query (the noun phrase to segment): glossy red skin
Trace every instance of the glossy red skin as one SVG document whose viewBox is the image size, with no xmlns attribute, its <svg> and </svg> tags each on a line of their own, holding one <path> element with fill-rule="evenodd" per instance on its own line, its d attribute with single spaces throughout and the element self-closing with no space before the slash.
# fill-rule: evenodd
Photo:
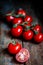
<svg viewBox="0 0 43 65">
<path fill-rule="evenodd" d="M 24 48 L 22 48 L 16 55 L 16 59 L 17 61 L 22 63 L 25 62 L 30 58 L 30 54 L 28 50 Z M 21 52 L 24 56 L 24 60 L 21 60 L 20 56 L 22 55 L 20 54 Z M 25 55 L 23 54 L 25 51 Z"/>
<path fill-rule="evenodd" d="M 17 13 L 18 14 L 23 14 L 21 15 L 26 16 L 26 14 L 25 10 L 21 9 L 19 9 Z"/>
<path fill-rule="evenodd" d="M 12 16 L 6 16 L 6 20 L 9 22 L 10 22 L 15 18 Z"/>
<path fill-rule="evenodd" d="M 37 25 L 32 29 L 38 32 L 41 32 L 41 26 L 39 25 Z"/>
<path fill-rule="evenodd" d="M 11 30 L 11 34 L 15 37 L 19 37 L 22 33 L 23 29 L 22 26 L 19 26 L 15 27 L 14 29 L 14 26 Z"/>
<path fill-rule="evenodd" d="M 24 21 L 28 22 L 29 23 L 33 22 L 32 21 L 32 17 L 27 15 L 24 19 Z"/>
<path fill-rule="evenodd" d="M 34 35 L 34 40 L 37 42 L 42 42 L 43 41 L 43 37 L 42 33 L 37 33 L 39 34 Z"/>
<path fill-rule="evenodd" d="M 12 54 L 17 54 L 20 50 L 22 48 L 21 44 L 17 42 L 16 44 L 10 43 L 9 42 L 8 49 L 9 53 Z"/>
<path fill-rule="evenodd" d="M 31 40 L 33 37 L 33 31 L 29 30 L 24 32 L 23 33 L 23 38 L 26 40 Z"/>
<path fill-rule="evenodd" d="M 17 17 L 19 18 L 14 18 L 13 23 L 14 24 L 19 24 L 23 22 L 22 18 L 21 18 Z"/>
</svg>

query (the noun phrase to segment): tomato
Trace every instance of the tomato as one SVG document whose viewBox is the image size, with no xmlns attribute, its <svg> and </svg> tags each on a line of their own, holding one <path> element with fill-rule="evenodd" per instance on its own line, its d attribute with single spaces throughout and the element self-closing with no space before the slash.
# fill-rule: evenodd
<svg viewBox="0 0 43 65">
<path fill-rule="evenodd" d="M 43 41 L 43 37 L 42 33 L 37 33 L 39 34 L 34 35 L 34 40 L 37 42 L 42 42 Z"/>
<path fill-rule="evenodd" d="M 19 52 L 22 47 L 20 43 L 16 42 L 15 44 L 13 43 L 9 43 L 8 48 L 8 52 L 11 54 L 15 54 Z"/>
<path fill-rule="evenodd" d="M 22 48 L 16 55 L 16 59 L 17 61 L 22 63 L 27 61 L 30 57 L 30 54 L 28 50 L 24 48 Z"/>
<path fill-rule="evenodd" d="M 25 10 L 21 9 L 19 9 L 17 13 L 17 14 L 21 15 L 26 16 L 26 14 Z"/>
<path fill-rule="evenodd" d="M 33 22 L 32 21 L 32 17 L 27 15 L 24 19 L 24 21 L 28 22 L 29 23 Z"/>
<path fill-rule="evenodd" d="M 20 17 L 16 18 L 16 16 L 13 21 L 13 24 L 19 24 L 23 22 L 22 18 L 18 18 Z"/>
<path fill-rule="evenodd" d="M 38 25 L 34 26 L 33 30 L 38 31 L 36 32 L 41 32 L 41 26 L 37 24 Z"/>
<path fill-rule="evenodd" d="M 31 30 L 27 30 L 29 31 L 24 31 L 23 34 L 23 38 L 26 40 L 31 40 L 33 37 L 33 31 Z"/>
<path fill-rule="evenodd" d="M 13 20 L 15 18 L 12 16 L 6 16 L 6 20 L 9 22 Z"/>
<path fill-rule="evenodd" d="M 19 37 L 22 33 L 23 29 L 22 26 L 16 26 L 18 27 L 13 27 L 11 30 L 11 34 L 15 37 Z"/>
</svg>

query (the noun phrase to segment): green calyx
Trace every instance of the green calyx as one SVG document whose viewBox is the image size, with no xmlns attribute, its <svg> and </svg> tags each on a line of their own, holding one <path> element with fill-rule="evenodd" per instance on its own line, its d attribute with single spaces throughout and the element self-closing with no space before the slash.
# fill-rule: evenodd
<svg viewBox="0 0 43 65">
<path fill-rule="evenodd" d="M 37 33 L 39 32 L 34 30 L 35 34 L 39 34 Z"/>
<path fill-rule="evenodd" d="M 27 26 L 24 28 L 29 29 L 30 29 L 30 26 Z"/>
<path fill-rule="evenodd" d="M 16 28 L 18 24 L 14 24 L 13 27 Z"/>
<path fill-rule="evenodd" d="M 12 44 L 16 44 L 16 41 L 12 40 Z"/>
</svg>

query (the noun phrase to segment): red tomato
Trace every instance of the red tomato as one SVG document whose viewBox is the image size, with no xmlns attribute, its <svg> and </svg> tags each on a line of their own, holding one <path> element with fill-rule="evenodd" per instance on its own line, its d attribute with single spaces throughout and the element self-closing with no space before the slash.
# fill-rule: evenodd
<svg viewBox="0 0 43 65">
<path fill-rule="evenodd" d="M 23 22 L 22 18 L 14 18 L 13 23 L 14 24 L 19 24 Z"/>
<path fill-rule="evenodd" d="M 18 14 L 25 16 L 26 16 L 26 14 L 25 10 L 21 9 L 19 9 L 17 13 Z"/>
<path fill-rule="evenodd" d="M 9 43 L 8 48 L 9 53 L 14 54 L 18 53 L 20 51 L 21 47 L 22 47 L 20 43 L 16 42 L 16 44 L 12 43 Z"/>
<path fill-rule="evenodd" d="M 39 34 L 34 35 L 34 40 L 37 42 L 42 42 L 43 41 L 43 37 L 42 33 L 37 33 Z"/>
<path fill-rule="evenodd" d="M 37 24 L 33 29 L 34 30 L 38 32 L 41 32 L 41 26 Z"/>
<path fill-rule="evenodd" d="M 24 31 L 23 34 L 23 38 L 26 40 L 31 40 L 33 37 L 33 31 L 31 30 L 27 30 L 29 31 Z"/>
<path fill-rule="evenodd" d="M 6 16 L 6 20 L 9 22 L 13 20 L 15 18 L 12 16 Z"/>
<path fill-rule="evenodd" d="M 24 19 L 25 22 L 31 23 L 32 21 L 32 17 L 27 15 Z"/>
<path fill-rule="evenodd" d="M 17 61 L 22 63 L 27 61 L 30 57 L 30 54 L 28 50 L 24 48 L 22 48 L 16 55 L 16 59 Z"/>
<path fill-rule="evenodd" d="M 11 30 L 11 34 L 16 37 L 19 37 L 22 33 L 23 29 L 22 26 L 16 26 L 18 27 L 13 27 Z"/>
</svg>

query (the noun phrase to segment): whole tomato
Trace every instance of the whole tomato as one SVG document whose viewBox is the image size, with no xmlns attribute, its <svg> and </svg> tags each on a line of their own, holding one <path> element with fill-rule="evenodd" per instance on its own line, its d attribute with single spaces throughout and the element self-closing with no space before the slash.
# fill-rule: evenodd
<svg viewBox="0 0 43 65">
<path fill-rule="evenodd" d="M 17 17 L 19 18 L 15 17 L 13 21 L 13 24 L 19 24 L 23 22 L 22 18 Z"/>
<path fill-rule="evenodd" d="M 28 22 L 29 23 L 33 22 L 32 21 L 32 17 L 27 15 L 24 19 L 24 21 Z"/>
<path fill-rule="evenodd" d="M 23 34 L 23 38 L 26 40 L 31 40 L 33 37 L 33 31 L 31 30 L 27 30 L 29 31 L 24 31 Z"/>
<path fill-rule="evenodd" d="M 15 54 L 19 52 L 22 47 L 20 43 L 16 42 L 15 44 L 13 43 L 9 43 L 8 48 L 8 52 L 11 54 Z"/>
<path fill-rule="evenodd" d="M 12 36 L 17 37 L 18 37 L 22 34 L 23 30 L 22 26 L 18 25 L 20 26 L 13 27 L 11 30 L 11 32 Z"/>
<path fill-rule="evenodd" d="M 12 12 L 7 12 L 6 16 L 6 20 L 9 22 L 10 22 L 15 18 L 12 16 Z"/>
<path fill-rule="evenodd" d="M 43 37 L 42 33 L 37 33 L 39 34 L 34 35 L 34 40 L 37 42 L 42 42 L 43 41 Z"/>
<path fill-rule="evenodd" d="M 21 15 L 26 16 L 26 14 L 25 10 L 21 9 L 20 8 L 17 12 L 17 14 Z"/>
<path fill-rule="evenodd" d="M 38 32 L 41 32 L 41 26 L 38 24 L 34 26 L 33 29 L 34 30 Z"/>
<path fill-rule="evenodd" d="M 9 22 L 11 22 L 14 18 L 14 17 L 10 15 L 11 16 L 7 15 L 9 16 L 6 16 L 6 20 Z"/>
</svg>

